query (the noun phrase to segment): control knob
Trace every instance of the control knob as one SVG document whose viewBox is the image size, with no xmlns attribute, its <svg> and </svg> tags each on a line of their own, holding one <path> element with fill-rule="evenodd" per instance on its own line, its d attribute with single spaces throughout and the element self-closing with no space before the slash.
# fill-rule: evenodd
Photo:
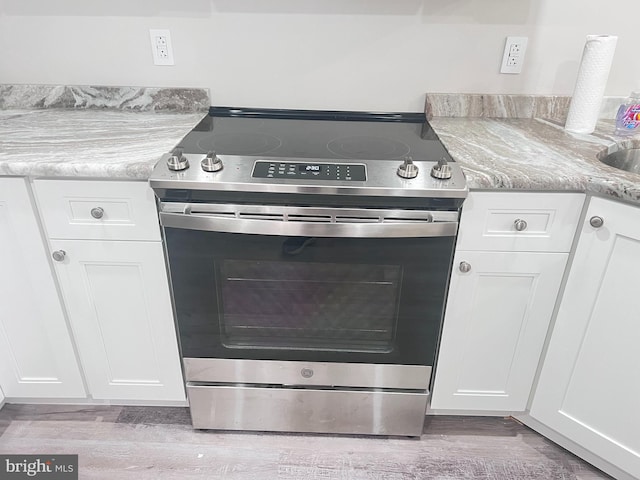
<svg viewBox="0 0 640 480">
<path fill-rule="evenodd" d="M 167 165 L 169 170 L 176 171 L 181 171 L 189 168 L 189 163 L 187 158 L 183 154 L 181 149 L 177 148 L 173 150 L 171 156 L 167 160 Z"/>
<path fill-rule="evenodd" d="M 430 173 L 432 177 L 439 179 L 450 179 L 452 175 L 452 171 L 451 167 L 445 159 L 440 159 L 436 165 L 434 165 Z"/>
<path fill-rule="evenodd" d="M 209 172 L 215 172 L 220 170 L 223 168 L 223 164 L 221 160 L 217 157 L 215 152 L 209 151 L 206 156 L 201 162 L 201 166 L 204 171 Z"/>
<path fill-rule="evenodd" d="M 397 175 L 403 178 L 410 179 L 415 178 L 418 174 L 419 169 L 413 162 L 410 157 L 406 157 L 403 163 L 398 167 L 397 171 Z"/>
</svg>

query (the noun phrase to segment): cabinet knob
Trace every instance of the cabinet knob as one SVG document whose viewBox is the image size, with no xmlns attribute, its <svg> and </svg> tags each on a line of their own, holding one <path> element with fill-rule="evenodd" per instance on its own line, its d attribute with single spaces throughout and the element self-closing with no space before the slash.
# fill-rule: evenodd
<svg viewBox="0 0 640 480">
<path fill-rule="evenodd" d="M 104 213 L 104 209 L 101 207 L 94 207 L 96 208 L 92 208 L 90 212 L 92 217 L 96 219 L 100 219 L 103 217 Z"/>
<path fill-rule="evenodd" d="M 514 222 L 514 226 L 516 231 L 525 231 L 528 225 L 526 221 L 521 219 L 516 219 Z"/>
<path fill-rule="evenodd" d="M 459 265 L 459 270 L 464 273 L 469 273 L 467 272 L 471 271 L 471 266 L 468 262 L 462 261 Z"/>
<path fill-rule="evenodd" d="M 595 228 L 599 228 L 603 226 L 604 222 L 603 218 L 599 216 L 594 216 L 590 218 L 589 222 L 591 226 Z"/>
<path fill-rule="evenodd" d="M 53 259 L 58 262 L 62 262 L 65 258 L 66 256 L 66 252 L 63 250 L 56 250 L 58 251 L 54 251 L 52 254 Z"/>
</svg>

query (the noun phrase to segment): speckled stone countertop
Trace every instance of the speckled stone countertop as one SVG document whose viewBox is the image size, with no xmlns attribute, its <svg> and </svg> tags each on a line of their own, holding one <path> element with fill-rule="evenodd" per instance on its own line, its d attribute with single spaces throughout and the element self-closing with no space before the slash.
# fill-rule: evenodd
<svg viewBox="0 0 640 480">
<path fill-rule="evenodd" d="M 429 120 L 432 126 L 452 156 L 462 166 L 470 189 L 510 189 L 552 191 L 576 191 L 596 193 L 629 201 L 640 203 L 640 175 L 616 169 L 600 162 L 599 158 L 620 148 L 631 147 L 640 147 L 640 137 L 622 138 L 613 135 L 614 121 L 603 120 L 599 122 L 595 132 L 589 135 L 573 134 L 565 131 L 561 123 L 538 119 L 504 118 L 458 118 L 436 117 Z"/>
<path fill-rule="evenodd" d="M 453 157 L 463 168 L 470 189 L 508 189 L 550 191 L 575 191 L 601 194 L 640 204 L 640 174 L 624 172 L 604 164 L 598 159 L 621 148 L 640 147 L 640 134 L 633 137 L 614 136 L 614 120 L 618 107 L 624 99 L 620 97 L 604 97 L 596 131 L 589 135 L 568 133 L 564 127 L 571 101 L 570 97 L 535 95 L 467 94 L 430 93 L 426 97 L 425 112 L 432 126 Z"/>
<path fill-rule="evenodd" d="M 129 179 L 146 180 L 162 154 L 172 149 L 198 122 L 206 113 L 210 102 L 208 92 L 202 89 L 81 86 L 0 85 L 0 175 L 63 177 L 95 177 L 111 179 Z"/>
<path fill-rule="evenodd" d="M 63 177 L 89 177 L 146 180 L 162 154 L 172 149 L 205 115 L 209 100 L 207 91 L 195 89 L 152 89 L 125 87 L 0 86 L 0 175 Z M 470 189 L 508 189 L 550 191 L 581 191 L 602 194 L 640 204 L 640 175 L 621 171 L 603 164 L 598 158 L 619 148 L 640 146 L 640 135 L 630 139 L 614 137 L 612 120 L 601 120 L 592 135 L 570 134 L 563 129 L 568 100 L 556 97 L 534 97 L 436 94 L 427 96 L 427 111 L 432 126 L 451 154 L 462 165 Z M 604 111 L 611 111 L 618 100 L 614 99 Z M 553 120 L 533 118 L 540 115 Z"/>
<path fill-rule="evenodd" d="M 146 180 L 162 154 L 172 149 L 198 122 L 206 114 L 202 113 L 161 113 L 89 110 L 46 109 L 42 110 L 0 110 L 0 175 L 63 177 L 94 177 L 114 179 L 131 179 Z"/>
</svg>

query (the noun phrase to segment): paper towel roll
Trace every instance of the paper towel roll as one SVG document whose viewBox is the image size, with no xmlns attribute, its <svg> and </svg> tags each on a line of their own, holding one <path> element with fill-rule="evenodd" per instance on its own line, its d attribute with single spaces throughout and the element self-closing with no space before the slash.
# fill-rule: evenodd
<svg viewBox="0 0 640 480">
<path fill-rule="evenodd" d="M 577 133 L 590 133 L 594 131 L 599 115 L 605 89 L 617 42 L 618 37 L 609 35 L 589 35 L 587 37 L 573 95 L 571 102 L 565 127 L 566 130 Z"/>
</svg>

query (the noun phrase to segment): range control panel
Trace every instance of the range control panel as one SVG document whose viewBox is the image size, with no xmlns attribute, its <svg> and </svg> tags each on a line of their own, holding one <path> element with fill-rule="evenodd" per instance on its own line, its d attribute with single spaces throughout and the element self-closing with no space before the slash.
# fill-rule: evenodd
<svg viewBox="0 0 640 480">
<path fill-rule="evenodd" d="M 272 162 L 259 160 L 255 162 L 252 178 L 277 178 L 340 181 L 366 181 L 366 170 L 365 165 L 361 164 L 314 163 L 284 162 Z"/>
</svg>

